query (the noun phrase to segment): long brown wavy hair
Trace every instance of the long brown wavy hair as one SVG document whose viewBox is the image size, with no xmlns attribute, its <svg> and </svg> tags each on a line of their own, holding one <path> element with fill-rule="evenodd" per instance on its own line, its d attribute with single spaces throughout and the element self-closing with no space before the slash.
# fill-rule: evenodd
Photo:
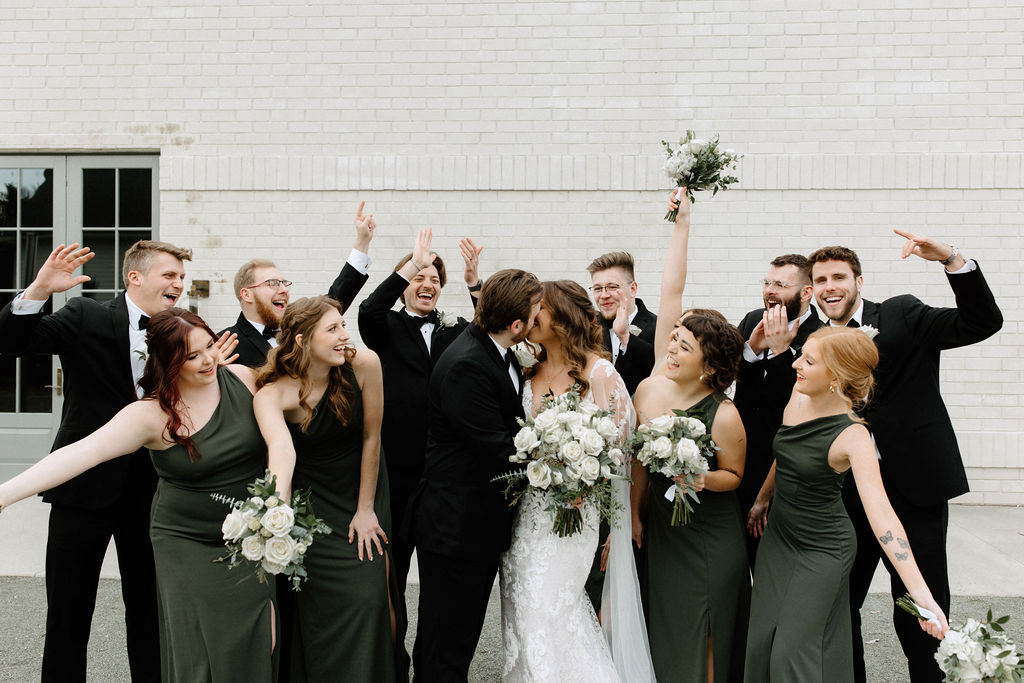
<svg viewBox="0 0 1024 683">
<path fill-rule="evenodd" d="M 151 316 L 146 329 L 146 337 L 149 356 L 139 383 L 144 392 L 143 398 L 154 399 L 168 416 L 164 439 L 186 448 L 191 463 L 197 461 L 200 455 L 190 434 L 178 434 L 184 424 L 177 410 L 183 406 L 178 381 L 181 369 L 189 353 L 188 339 L 192 329 L 199 328 L 210 334 L 211 339 L 216 340 L 217 336 L 202 318 L 190 311 L 179 308 L 171 308 Z"/>
<path fill-rule="evenodd" d="M 568 371 L 571 379 L 580 386 L 581 396 L 589 390 L 589 380 L 584 375 L 588 355 L 594 354 L 609 360 L 609 355 L 602 347 L 602 329 L 597 312 L 594 308 L 585 289 L 576 282 L 568 280 L 542 282 L 542 295 L 543 305 L 551 317 L 551 327 L 557 336 L 568 364 Z M 525 371 L 526 376 L 532 376 L 537 366 L 535 365 Z M 538 360 L 544 361 L 547 355 L 542 349 L 538 356 Z"/>
<path fill-rule="evenodd" d="M 266 363 L 259 369 L 256 384 L 258 389 L 284 377 L 289 377 L 299 380 L 299 404 L 306 414 L 299 428 L 305 433 L 313 416 L 313 409 L 307 401 L 312 389 L 309 373 L 311 355 L 308 344 L 300 344 L 296 338 L 301 335 L 303 340 L 311 341 L 320 320 L 329 310 L 334 309 L 340 314 L 344 313 L 342 304 L 326 295 L 299 299 L 287 305 L 281 320 L 277 346 L 270 351 Z M 342 424 L 347 424 L 351 416 L 354 390 L 344 373 L 344 364 L 330 368 L 326 395 L 329 408 Z M 355 348 L 345 350 L 346 363 L 350 363 L 356 354 Z"/>
</svg>

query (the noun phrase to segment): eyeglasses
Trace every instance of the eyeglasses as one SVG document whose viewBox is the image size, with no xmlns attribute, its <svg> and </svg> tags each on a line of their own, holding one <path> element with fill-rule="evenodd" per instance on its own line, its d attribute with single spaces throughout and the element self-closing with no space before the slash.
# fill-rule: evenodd
<svg viewBox="0 0 1024 683">
<path fill-rule="evenodd" d="M 798 284 L 785 282 L 776 280 L 763 279 L 759 281 L 764 289 L 771 288 L 783 290 L 793 287 L 798 286 Z"/>
<path fill-rule="evenodd" d="M 605 286 L 595 285 L 590 288 L 595 295 L 599 295 L 604 292 L 613 293 L 623 288 L 625 286 L 620 284 L 613 283 Z"/>
<path fill-rule="evenodd" d="M 254 284 L 246 288 L 253 288 L 266 285 L 274 289 L 284 286 L 286 288 L 292 286 L 293 282 L 291 281 L 273 278 Z"/>
</svg>

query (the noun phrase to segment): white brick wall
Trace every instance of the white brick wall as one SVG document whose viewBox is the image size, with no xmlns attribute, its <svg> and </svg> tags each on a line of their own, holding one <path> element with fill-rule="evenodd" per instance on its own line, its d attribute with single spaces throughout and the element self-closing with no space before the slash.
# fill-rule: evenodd
<svg viewBox="0 0 1024 683">
<path fill-rule="evenodd" d="M 200 308 L 218 326 L 236 315 L 228 283 L 240 262 L 251 255 L 272 256 L 296 282 L 295 295 L 315 294 L 333 277 L 351 242 L 351 214 L 362 198 L 379 217 L 372 287 L 409 246 L 413 229 L 431 223 L 453 279 L 442 305 L 466 313 L 456 240 L 466 234 L 485 244 L 484 267 L 526 266 L 543 277 L 584 276 L 584 265 L 596 254 L 625 245 L 639 258 L 642 296 L 654 304 L 665 235 L 659 141 L 693 128 L 745 152 L 739 189 L 697 205 L 688 303 L 718 306 L 733 320 L 757 304 L 764 265 L 775 254 L 840 242 L 857 249 L 865 265 L 865 296 L 876 299 L 910 290 L 936 306 L 953 301 L 937 266 L 900 259 L 891 227 L 906 227 L 955 242 L 982 263 L 1007 318 L 1002 333 L 981 345 L 944 354 L 944 387 L 970 470 L 973 502 L 1024 504 L 1021 332 L 1021 216 L 1024 182 L 1024 0 L 908 0 L 895 10 L 890 3 L 760 2 L 733 0 L 508 3 L 286 0 L 200 1 L 104 0 L 3 0 L 0 41 L 0 149 L 13 152 L 160 151 L 162 238 L 196 247 L 191 274 L 213 280 L 213 295 Z"/>
</svg>

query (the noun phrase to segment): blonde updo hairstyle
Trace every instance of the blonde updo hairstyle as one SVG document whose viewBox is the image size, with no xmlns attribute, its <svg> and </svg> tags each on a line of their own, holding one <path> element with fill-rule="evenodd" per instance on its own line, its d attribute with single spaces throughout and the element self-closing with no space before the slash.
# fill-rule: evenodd
<svg viewBox="0 0 1024 683">
<path fill-rule="evenodd" d="M 865 334 L 854 328 L 825 326 L 818 329 L 808 337 L 808 341 L 815 340 L 819 345 L 821 360 L 830 373 L 836 377 L 835 392 L 846 402 L 851 413 L 862 410 L 869 401 L 875 385 L 873 372 L 879 361 L 879 353 L 875 342 Z"/>
</svg>

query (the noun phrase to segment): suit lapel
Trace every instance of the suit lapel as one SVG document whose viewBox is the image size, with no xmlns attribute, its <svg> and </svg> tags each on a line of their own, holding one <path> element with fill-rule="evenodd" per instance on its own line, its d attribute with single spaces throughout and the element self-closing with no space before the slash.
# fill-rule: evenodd
<svg viewBox="0 0 1024 683">
<path fill-rule="evenodd" d="M 268 340 L 264 338 L 250 322 L 245 318 L 244 314 L 240 314 L 236 323 L 236 328 L 239 332 L 240 336 L 243 336 L 251 342 L 257 349 L 262 351 L 264 355 L 268 354 L 271 348 Z"/>
<path fill-rule="evenodd" d="M 878 329 L 879 317 L 879 312 L 880 308 L 878 304 L 864 299 L 864 310 L 862 318 L 862 325 L 869 325 Z"/>
<path fill-rule="evenodd" d="M 124 292 L 110 302 L 110 309 L 111 313 L 110 320 L 112 337 L 115 341 L 116 350 L 112 358 L 117 373 L 121 378 L 121 382 L 131 394 L 133 398 L 137 396 L 132 370 L 128 312 Z"/>
</svg>

